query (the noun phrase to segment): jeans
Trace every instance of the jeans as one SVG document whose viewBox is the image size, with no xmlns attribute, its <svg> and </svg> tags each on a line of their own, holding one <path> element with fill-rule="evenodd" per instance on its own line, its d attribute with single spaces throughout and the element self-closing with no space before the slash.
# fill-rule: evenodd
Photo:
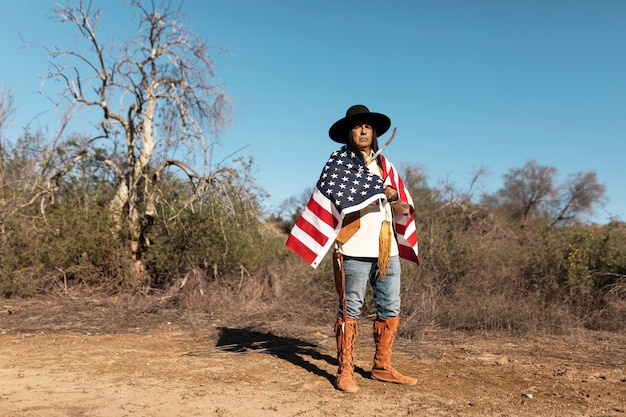
<svg viewBox="0 0 626 417">
<path fill-rule="evenodd" d="M 391 256 L 386 278 L 381 279 L 376 276 L 377 268 L 377 258 L 359 258 L 344 256 L 344 266 L 346 285 L 347 316 L 358 320 L 364 303 L 368 281 L 372 286 L 377 316 L 386 319 L 398 316 L 400 312 L 400 284 L 401 268 L 398 256 Z M 343 316 L 343 304 L 340 300 L 338 317 Z"/>
</svg>

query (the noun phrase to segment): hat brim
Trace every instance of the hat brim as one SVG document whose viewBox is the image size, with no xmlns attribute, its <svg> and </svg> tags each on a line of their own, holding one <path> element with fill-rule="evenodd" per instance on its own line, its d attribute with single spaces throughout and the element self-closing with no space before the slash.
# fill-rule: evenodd
<svg viewBox="0 0 626 417">
<path fill-rule="evenodd" d="M 382 136 L 390 127 L 391 123 L 390 118 L 383 114 L 370 112 L 368 113 L 361 113 L 345 117 L 334 123 L 329 130 L 329 135 L 332 140 L 339 143 L 347 144 L 348 134 L 349 130 L 357 124 L 359 123 L 366 122 L 372 125 L 375 130 L 378 137 Z"/>
</svg>

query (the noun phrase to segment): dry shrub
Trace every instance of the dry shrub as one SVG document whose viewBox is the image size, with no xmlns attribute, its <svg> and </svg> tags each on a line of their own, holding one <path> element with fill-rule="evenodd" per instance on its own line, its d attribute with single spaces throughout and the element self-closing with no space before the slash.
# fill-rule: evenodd
<svg viewBox="0 0 626 417">
<path fill-rule="evenodd" d="M 242 267 L 238 276 L 232 276 L 217 280 L 210 274 L 205 271 L 195 268 L 190 271 L 163 293 L 160 299 L 163 305 L 190 311 L 198 311 L 214 315 L 225 315 L 247 321 L 253 319 L 269 322 L 280 319 L 288 319 L 306 321 L 316 320 L 325 321 L 324 317 L 332 317 L 328 310 L 336 311 L 336 298 L 330 277 L 326 275 L 327 269 L 321 265 L 319 271 L 312 270 L 310 266 L 291 261 L 251 274 Z"/>
<path fill-rule="evenodd" d="M 277 279 L 270 273 L 258 274 L 252 277 L 242 266 L 238 286 L 227 285 L 222 281 L 213 279 L 212 275 L 197 268 L 192 269 L 169 288 L 160 299 L 162 301 L 177 308 L 199 310 L 210 312 L 230 312 L 234 315 L 259 311 L 267 308 L 280 292 L 280 285 Z M 233 281 L 232 277 L 229 281 Z"/>
<path fill-rule="evenodd" d="M 440 314 L 442 302 L 445 298 L 445 284 L 432 279 L 432 275 L 425 272 L 425 268 L 417 266 L 401 261 L 402 267 L 402 287 L 401 291 L 402 313 L 402 326 L 400 330 L 402 336 L 412 338 L 422 339 L 428 331 L 441 325 L 440 318 Z"/>
<path fill-rule="evenodd" d="M 489 215 L 478 215 L 468 208 L 456 210 L 448 205 L 445 209 L 422 217 L 420 247 L 422 266 L 417 268 L 412 265 L 403 265 L 402 313 L 405 319 L 404 333 L 412 337 L 419 337 L 431 327 L 458 329 L 506 331 L 526 333 L 535 331 L 566 332 L 577 326 L 598 329 L 624 329 L 624 297 L 617 284 L 624 281 L 622 255 L 626 249 L 625 241 L 615 225 L 607 230 L 587 227 L 549 228 L 539 226 L 516 229 Z M 610 266 L 610 278 L 601 278 L 603 265 Z M 607 284 L 613 285 L 612 290 L 607 292 Z"/>
<path fill-rule="evenodd" d="M 587 320 L 586 325 L 591 328 L 610 331 L 626 331 L 626 282 L 619 282 L 611 287 L 602 298 L 602 307 L 593 312 Z"/>
</svg>

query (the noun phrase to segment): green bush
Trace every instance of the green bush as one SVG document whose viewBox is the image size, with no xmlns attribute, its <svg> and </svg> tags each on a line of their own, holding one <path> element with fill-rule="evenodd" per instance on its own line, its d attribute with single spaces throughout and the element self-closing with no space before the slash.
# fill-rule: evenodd
<svg viewBox="0 0 626 417">
<path fill-rule="evenodd" d="M 146 261 L 154 287 L 165 288 L 192 268 L 205 271 L 207 276 L 214 280 L 226 280 L 230 285 L 237 281 L 234 277 L 240 277 L 242 273 L 253 274 L 265 269 L 274 257 L 279 256 L 279 247 L 271 233 L 264 233 L 266 226 L 259 219 L 246 217 L 224 212 L 218 207 L 204 207 L 193 212 L 189 211 L 181 213 L 175 222 L 157 224 L 153 228 L 151 249 L 147 252 Z"/>
<path fill-rule="evenodd" d="M 69 204 L 58 204 L 50 208 L 44 218 L 34 218 L 27 222 L 13 218 L 3 240 L 0 283 L 2 292 L 5 297 L 21 296 L 58 289 L 65 290 L 68 286 L 81 285 L 99 288 L 108 292 L 117 292 L 139 285 L 130 281 L 128 272 L 131 262 L 121 241 L 115 234 L 106 210 L 97 207 L 86 209 Z"/>
</svg>

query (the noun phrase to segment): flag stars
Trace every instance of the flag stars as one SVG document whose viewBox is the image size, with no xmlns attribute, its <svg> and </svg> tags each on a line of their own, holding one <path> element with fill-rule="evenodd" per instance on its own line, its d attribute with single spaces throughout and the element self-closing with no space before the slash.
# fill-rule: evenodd
<svg viewBox="0 0 626 417">
<path fill-rule="evenodd" d="M 334 201 L 335 206 L 341 211 L 345 206 L 349 207 L 355 204 L 361 204 L 376 195 L 381 193 L 383 181 L 380 177 L 373 173 L 358 160 L 358 154 L 344 147 L 332 154 L 323 171 L 318 182 L 318 189 L 331 200 Z"/>
</svg>

